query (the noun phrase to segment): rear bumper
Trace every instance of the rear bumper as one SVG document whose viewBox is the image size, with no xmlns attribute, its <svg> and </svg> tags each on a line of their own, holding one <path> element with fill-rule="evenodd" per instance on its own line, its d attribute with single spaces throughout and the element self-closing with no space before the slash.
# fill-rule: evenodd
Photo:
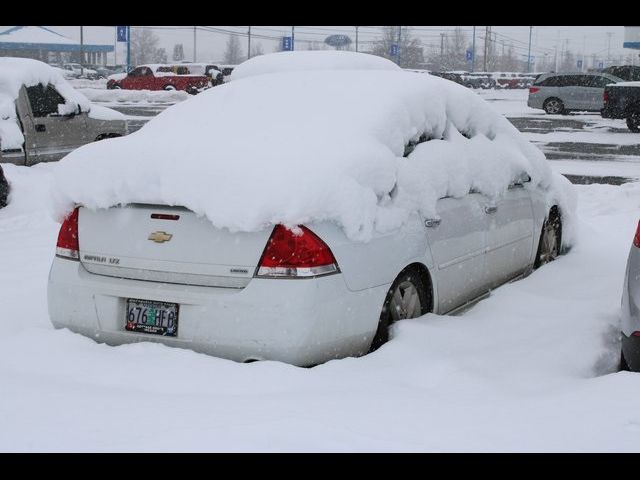
<svg viewBox="0 0 640 480">
<path fill-rule="evenodd" d="M 389 284 L 355 293 L 348 289 L 341 274 L 304 280 L 254 279 L 243 289 L 235 289 L 189 286 L 121 279 L 91 274 L 78 262 L 56 257 L 49 273 L 48 300 L 50 318 L 56 328 L 66 328 L 112 346 L 143 341 L 159 342 L 169 346 L 185 348 L 238 361 L 254 359 L 277 360 L 301 366 L 317 364 L 332 359 L 366 353 L 376 330 L 379 316 Z M 178 337 L 164 337 L 141 333 L 128 332 L 124 328 L 126 297 L 179 303 Z"/>
<path fill-rule="evenodd" d="M 626 118 L 625 112 L 619 109 L 615 108 L 608 107 L 604 107 L 600 112 L 601 116 L 604 118 L 621 119 Z"/>
</svg>

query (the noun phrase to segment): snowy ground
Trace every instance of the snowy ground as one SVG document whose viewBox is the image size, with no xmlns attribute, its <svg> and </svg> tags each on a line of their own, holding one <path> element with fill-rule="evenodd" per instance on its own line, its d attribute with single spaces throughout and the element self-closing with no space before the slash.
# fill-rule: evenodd
<svg viewBox="0 0 640 480">
<path fill-rule="evenodd" d="M 625 372 L 615 373 L 618 357 L 618 314 L 625 261 L 640 211 L 640 184 L 579 186 L 580 241 L 569 254 L 522 280 L 503 287 L 460 317 L 430 315 L 397 324 L 392 341 L 370 356 L 333 361 L 308 370 L 274 362 L 242 364 L 154 344 L 109 347 L 65 330 L 53 330 L 47 317 L 46 281 L 58 228 L 48 215 L 48 181 L 55 164 L 26 168 L 7 165 L 5 171 L 15 190 L 9 207 L 0 211 L 0 298 L 2 307 L 0 349 L 0 451 L 375 451 L 640 451 L 640 375 Z"/>
</svg>

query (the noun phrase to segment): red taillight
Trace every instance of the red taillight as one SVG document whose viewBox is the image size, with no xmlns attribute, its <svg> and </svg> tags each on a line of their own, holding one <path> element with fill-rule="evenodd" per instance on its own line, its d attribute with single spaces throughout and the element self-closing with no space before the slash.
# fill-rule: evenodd
<svg viewBox="0 0 640 480">
<path fill-rule="evenodd" d="M 634 237 L 633 245 L 638 248 L 640 248 L 640 220 Z"/>
<path fill-rule="evenodd" d="M 604 103 L 608 103 L 609 99 L 609 95 L 607 91 L 605 90 L 603 94 L 603 101 Z"/>
<path fill-rule="evenodd" d="M 271 277 L 286 277 L 290 278 L 311 277 L 340 272 L 337 263 L 330 249 L 321 239 L 305 226 L 298 226 L 295 232 L 282 225 L 276 225 L 270 237 L 260 260 L 256 276 Z"/>
<path fill-rule="evenodd" d="M 66 258 L 75 259 L 79 259 L 78 219 L 79 208 L 77 206 L 71 214 L 66 217 L 60 229 L 57 242 L 56 255 Z"/>
<path fill-rule="evenodd" d="M 529 93 L 532 94 L 537 93 L 540 89 L 541 88 L 535 87 L 530 87 L 529 89 Z"/>
</svg>

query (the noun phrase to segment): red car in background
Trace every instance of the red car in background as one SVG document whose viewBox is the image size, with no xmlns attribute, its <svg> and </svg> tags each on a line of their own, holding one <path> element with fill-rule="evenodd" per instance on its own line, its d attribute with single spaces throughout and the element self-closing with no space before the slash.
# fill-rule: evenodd
<svg viewBox="0 0 640 480">
<path fill-rule="evenodd" d="M 107 83 L 107 89 L 114 89 L 147 90 L 181 90 L 191 94 L 195 94 L 211 85 L 209 79 L 206 75 L 199 75 L 177 74 L 172 71 L 161 71 L 168 70 L 166 65 L 143 65 L 135 68 L 127 75 L 122 78 L 110 78 Z"/>
</svg>

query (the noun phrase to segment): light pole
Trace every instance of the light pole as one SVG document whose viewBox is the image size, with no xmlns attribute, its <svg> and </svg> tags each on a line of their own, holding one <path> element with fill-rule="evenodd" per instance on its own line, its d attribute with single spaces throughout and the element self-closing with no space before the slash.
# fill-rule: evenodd
<svg viewBox="0 0 640 480">
<path fill-rule="evenodd" d="M 397 62 L 398 66 L 400 66 L 401 56 L 401 46 L 400 48 L 401 42 L 401 26 L 399 26 L 398 29 L 397 43 L 398 47 L 397 58 Z"/>
<path fill-rule="evenodd" d="M 250 53 L 251 45 L 251 26 L 249 26 L 248 29 L 248 48 L 247 59 L 250 59 L 251 57 L 251 51 Z"/>
<path fill-rule="evenodd" d="M 291 50 L 294 51 L 295 49 L 295 45 L 294 36 L 295 28 L 296 27 L 292 26 L 291 41 Z"/>
<path fill-rule="evenodd" d="M 355 44 L 355 51 L 358 52 L 358 31 L 359 27 L 357 26 L 355 26 L 356 39 Z"/>
<path fill-rule="evenodd" d="M 528 51 L 527 68 L 527 73 L 530 73 L 531 65 L 531 50 L 532 32 L 533 26 L 530 26 L 529 39 Z"/>
<path fill-rule="evenodd" d="M 80 60 L 81 72 L 81 76 L 83 76 L 83 71 L 84 55 L 83 34 L 83 26 L 80 26 Z"/>
<path fill-rule="evenodd" d="M 193 62 L 195 63 L 197 62 L 196 47 L 196 26 L 194 26 L 193 29 L 193 51 L 194 49 L 193 58 Z"/>
<path fill-rule="evenodd" d="M 475 53 L 476 47 L 475 49 L 476 41 L 476 28 L 477 27 L 473 26 L 473 33 L 472 52 L 472 57 L 471 72 L 474 72 L 475 64 Z"/>
</svg>

